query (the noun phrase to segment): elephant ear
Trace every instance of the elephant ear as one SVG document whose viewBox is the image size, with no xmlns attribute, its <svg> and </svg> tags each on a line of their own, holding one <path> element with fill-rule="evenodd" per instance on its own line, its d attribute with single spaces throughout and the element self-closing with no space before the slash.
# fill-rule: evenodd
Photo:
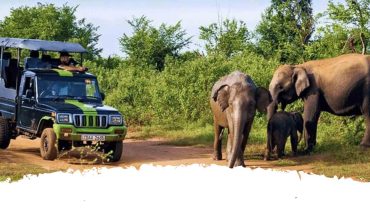
<svg viewBox="0 0 370 208">
<path fill-rule="evenodd" d="M 272 102 L 272 98 L 270 92 L 266 89 L 262 87 L 258 87 L 255 94 L 256 104 L 258 111 L 265 113 L 266 111 L 267 106 Z"/>
<path fill-rule="evenodd" d="M 299 97 L 303 91 L 310 86 L 309 80 L 305 69 L 301 67 L 298 67 L 294 69 L 293 78 L 295 85 L 296 92 Z"/>
<path fill-rule="evenodd" d="M 229 105 L 228 101 L 229 99 L 229 88 L 231 88 L 227 85 L 222 85 L 215 93 L 213 97 L 214 101 L 218 103 L 220 106 L 222 111 L 224 111 Z"/>
</svg>

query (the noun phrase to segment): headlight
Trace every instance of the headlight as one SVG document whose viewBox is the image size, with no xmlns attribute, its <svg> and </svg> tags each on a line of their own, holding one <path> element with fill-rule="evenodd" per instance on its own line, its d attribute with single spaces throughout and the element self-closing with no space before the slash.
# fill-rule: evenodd
<svg viewBox="0 0 370 208">
<path fill-rule="evenodd" d="M 110 115 L 109 118 L 109 124 L 112 125 L 122 125 L 123 123 L 123 119 L 121 115 Z"/>
<path fill-rule="evenodd" d="M 72 115 L 67 113 L 58 113 L 57 116 L 57 122 L 60 123 L 72 123 Z"/>
</svg>

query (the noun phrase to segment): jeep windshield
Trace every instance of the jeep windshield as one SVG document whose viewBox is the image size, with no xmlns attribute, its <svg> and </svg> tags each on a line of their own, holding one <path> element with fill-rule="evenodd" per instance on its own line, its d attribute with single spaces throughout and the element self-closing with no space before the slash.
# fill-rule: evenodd
<svg viewBox="0 0 370 208">
<path fill-rule="evenodd" d="M 38 99 L 45 99 L 53 101 L 56 101 L 68 99 L 77 100 L 85 102 L 96 102 L 101 103 L 102 99 L 99 90 L 96 79 L 95 78 L 77 77 L 71 77 L 51 76 L 46 75 L 42 76 L 37 76 L 37 89 Z"/>
</svg>

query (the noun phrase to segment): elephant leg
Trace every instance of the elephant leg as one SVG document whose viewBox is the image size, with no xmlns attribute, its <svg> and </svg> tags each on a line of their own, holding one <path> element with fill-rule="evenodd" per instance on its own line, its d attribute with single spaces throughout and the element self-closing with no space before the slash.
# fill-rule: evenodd
<svg viewBox="0 0 370 208">
<path fill-rule="evenodd" d="M 270 160 L 271 158 L 271 156 L 273 149 L 272 139 L 273 133 L 272 127 L 268 126 L 267 135 L 267 145 L 264 156 L 264 160 Z"/>
<path fill-rule="evenodd" d="M 365 120 L 366 127 L 365 134 L 360 144 L 362 147 L 369 148 L 370 146 L 370 115 L 369 108 L 370 104 L 369 101 L 369 97 L 366 96 L 364 100 L 364 102 L 362 108 L 363 113 Z"/>
<path fill-rule="evenodd" d="M 277 138 L 278 139 L 277 142 L 277 157 L 280 158 L 284 156 L 285 156 L 285 146 L 287 139 L 286 135 L 285 135 L 281 133 L 280 133 Z"/>
<path fill-rule="evenodd" d="M 311 152 L 316 144 L 317 125 L 320 114 L 319 101 L 319 94 L 317 93 L 312 95 L 311 95 L 306 98 L 304 104 L 304 118 L 303 116 L 304 122 L 304 136 L 306 143 L 306 148 L 305 153 L 308 154 Z"/>
<path fill-rule="evenodd" d="M 365 121 L 366 127 L 365 134 L 360 144 L 361 146 L 366 148 L 370 148 L 370 116 L 366 115 L 365 117 Z"/>
<path fill-rule="evenodd" d="M 285 148 L 285 144 L 281 143 L 278 145 L 277 146 L 277 156 L 279 159 L 283 157 L 285 154 L 284 155 Z"/>
<path fill-rule="evenodd" d="M 231 135 L 229 130 L 228 133 L 228 137 L 226 150 L 227 158 L 226 156 L 227 163 L 229 160 L 230 162 L 232 149 L 233 139 Z"/>
<path fill-rule="evenodd" d="M 244 137 L 242 143 L 242 151 L 244 154 L 244 150 L 245 151 L 248 140 L 249 134 L 252 126 L 253 120 L 251 122 L 247 122 L 247 123 L 244 128 L 243 137 Z"/>
<path fill-rule="evenodd" d="M 221 147 L 222 143 L 221 142 L 223 130 L 224 128 L 220 126 L 216 123 L 214 123 L 214 147 L 213 160 L 221 160 L 222 158 L 222 154 Z"/>
<path fill-rule="evenodd" d="M 297 154 L 298 139 L 298 135 L 296 130 L 294 127 L 293 130 L 292 130 L 290 138 L 292 151 L 293 152 L 293 156 L 296 156 Z"/>
</svg>

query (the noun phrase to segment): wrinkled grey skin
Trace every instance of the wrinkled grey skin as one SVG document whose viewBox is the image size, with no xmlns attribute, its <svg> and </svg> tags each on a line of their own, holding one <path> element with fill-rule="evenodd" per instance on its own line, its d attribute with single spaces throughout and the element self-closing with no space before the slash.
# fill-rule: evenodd
<svg viewBox="0 0 370 208">
<path fill-rule="evenodd" d="M 370 95 L 370 56 L 355 54 L 348 54 L 333 58 L 306 62 L 299 65 L 285 65 L 281 66 L 276 70 L 270 83 L 269 88 L 273 101 L 268 108 L 268 120 L 275 112 L 280 103 L 283 110 L 287 104 L 294 102 L 298 99 L 302 99 L 304 103 L 304 111 L 303 115 L 304 123 L 304 137 L 306 144 L 306 153 L 311 152 L 316 144 L 316 140 L 317 124 L 321 111 L 325 111 L 335 115 L 344 116 L 357 115 L 361 115 L 365 116 L 366 128 L 365 134 L 361 142 L 361 146 L 366 147 L 370 147 L 370 113 L 369 109 Z"/>
<path fill-rule="evenodd" d="M 292 150 L 294 157 L 297 153 L 297 147 L 299 142 L 298 137 L 297 131 L 302 135 L 303 127 L 303 119 L 301 114 L 296 112 L 295 113 L 281 112 L 276 112 L 271 118 L 268 123 L 267 130 L 267 146 L 265 156 L 265 160 L 270 160 L 272 153 L 276 145 L 277 149 L 277 158 L 280 158 L 285 155 L 285 145 L 288 137 L 290 136 Z"/>
<path fill-rule="evenodd" d="M 224 128 L 228 128 L 228 142 L 227 149 L 228 165 L 231 169 L 235 166 L 245 166 L 244 161 L 243 154 L 246 147 L 248 137 L 254 118 L 256 110 L 257 109 L 262 112 L 265 112 L 267 107 L 271 101 L 271 97 L 268 90 L 255 85 L 250 77 L 238 71 L 237 71 L 223 77 L 215 83 L 212 90 L 210 102 L 214 120 L 214 155 L 213 159 L 218 160 L 222 160 L 221 143 L 222 133 Z"/>
</svg>

